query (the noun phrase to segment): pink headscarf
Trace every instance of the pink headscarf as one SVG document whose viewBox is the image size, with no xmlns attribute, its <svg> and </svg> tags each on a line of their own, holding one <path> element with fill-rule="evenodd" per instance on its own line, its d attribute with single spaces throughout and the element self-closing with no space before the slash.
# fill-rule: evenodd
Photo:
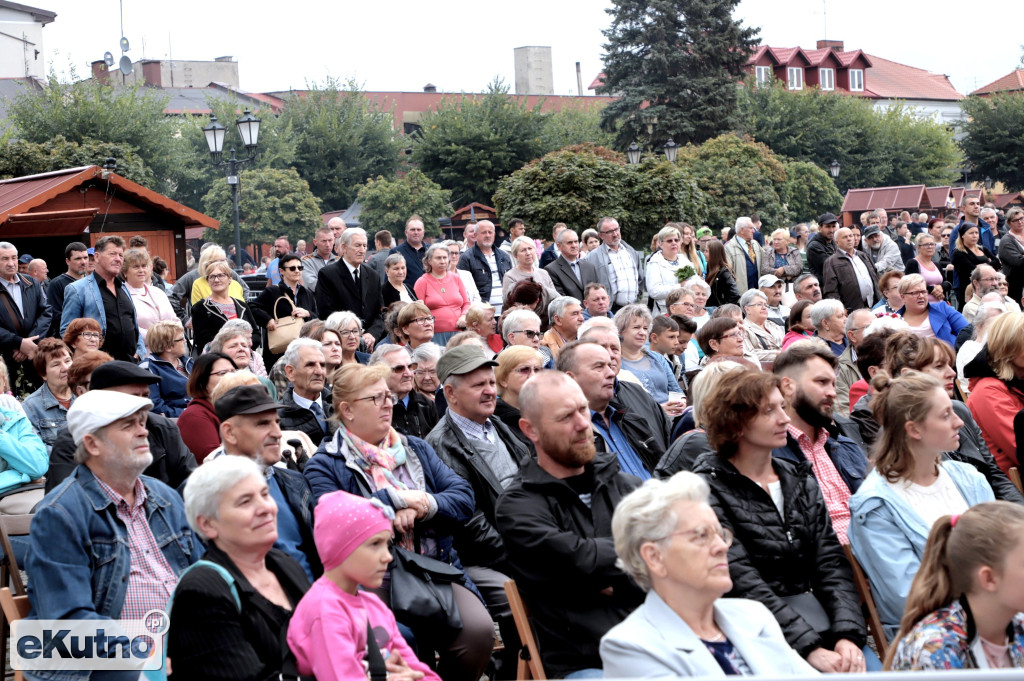
<svg viewBox="0 0 1024 681">
<path fill-rule="evenodd" d="M 329 570 L 339 565 L 364 542 L 375 534 L 392 529 L 393 511 L 375 498 L 368 499 L 341 491 L 337 491 L 323 495 L 319 501 L 314 513 L 314 539 L 320 558 L 325 570 Z"/>
</svg>

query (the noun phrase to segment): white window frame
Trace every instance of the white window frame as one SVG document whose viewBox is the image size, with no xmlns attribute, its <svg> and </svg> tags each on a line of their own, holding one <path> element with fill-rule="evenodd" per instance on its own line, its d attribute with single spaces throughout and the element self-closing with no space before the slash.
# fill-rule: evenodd
<svg viewBox="0 0 1024 681">
<path fill-rule="evenodd" d="M 819 85 L 821 90 L 826 91 L 833 91 L 835 88 L 835 70 L 832 68 L 819 68 Z"/>
<path fill-rule="evenodd" d="M 760 65 L 755 67 L 756 82 L 759 87 L 770 85 L 773 77 L 773 69 L 769 66 L 762 66 Z"/>
<path fill-rule="evenodd" d="M 850 91 L 864 91 L 864 69 L 849 69 L 849 77 Z"/>
<path fill-rule="evenodd" d="M 804 86 L 804 69 L 801 67 L 787 67 L 787 86 L 789 90 L 802 90 Z"/>
</svg>

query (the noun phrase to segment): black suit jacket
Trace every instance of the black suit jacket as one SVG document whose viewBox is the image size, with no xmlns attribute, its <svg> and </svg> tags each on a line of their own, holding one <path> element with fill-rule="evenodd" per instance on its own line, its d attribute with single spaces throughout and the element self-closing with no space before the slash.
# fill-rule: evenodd
<svg viewBox="0 0 1024 681">
<path fill-rule="evenodd" d="M 353 312 L 361 319 L 364 331 L 379 340 L 384 334 L 384 321 L 381 313 L 384 306 L 379 275 L 364 266 L 360 266 L 360 290 L 357 290 L 355 282 L 346 264 L 342 259 L 326 266 L 320 271 L 315 293 L 317 310 L 320 318 L 325 320 L 332 312 L 345 310 Z"/>
<path fill-rule="evenodd" d="M 585 287 L 589 283 L 598 281 L 596 266 L 591 263 L 581 259 L 577 260 L 580 272 L 582 283 L 575 276 L 570 265 L 563 257 L 559 256 L 556 260 L 544 268 L 549 274 L 556 289 L 560 295 L 571 296 L 582 301 Z"/>
</svg>

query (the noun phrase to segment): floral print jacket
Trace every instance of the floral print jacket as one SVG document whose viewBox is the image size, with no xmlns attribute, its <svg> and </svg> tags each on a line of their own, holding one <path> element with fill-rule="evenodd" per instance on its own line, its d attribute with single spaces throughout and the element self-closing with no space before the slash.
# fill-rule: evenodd
<svg viewBox="0 0 1024 681">
<path fill-rule="evenodd" d="M 892 670 L 969 669 L 986 669 L 988 665 L 966 599 L 953 601 L 948 607 L 942 608 L 924 617 L 898 642 L 892 665 Z M 1010 643 L 1009 654 L 1013 667 L 1024 668 L 1024 614 L 1018 613 L 1007 629 L 1007 635 Z"/>
</svg>

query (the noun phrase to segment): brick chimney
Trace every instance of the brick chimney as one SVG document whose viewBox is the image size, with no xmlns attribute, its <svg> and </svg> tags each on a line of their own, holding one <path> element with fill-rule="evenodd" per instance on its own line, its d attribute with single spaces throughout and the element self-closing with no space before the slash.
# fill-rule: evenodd
<svg viewBox="0 0 1024 681">
<path fill-rule="evenodd" d="M 103 60 L 99 60 L 91 62 L 92 73 L 93 77 L 99 82 L 105 84 L 109 84 L 110 80 L 109 70 L 106 64 Z"/>
<path fill-rule="evenodd" d="M 841 40 L 817 40 L 817 49 L 830 49 L 835 52 L 844 52 L 844 42 Z"/>
</svg>

